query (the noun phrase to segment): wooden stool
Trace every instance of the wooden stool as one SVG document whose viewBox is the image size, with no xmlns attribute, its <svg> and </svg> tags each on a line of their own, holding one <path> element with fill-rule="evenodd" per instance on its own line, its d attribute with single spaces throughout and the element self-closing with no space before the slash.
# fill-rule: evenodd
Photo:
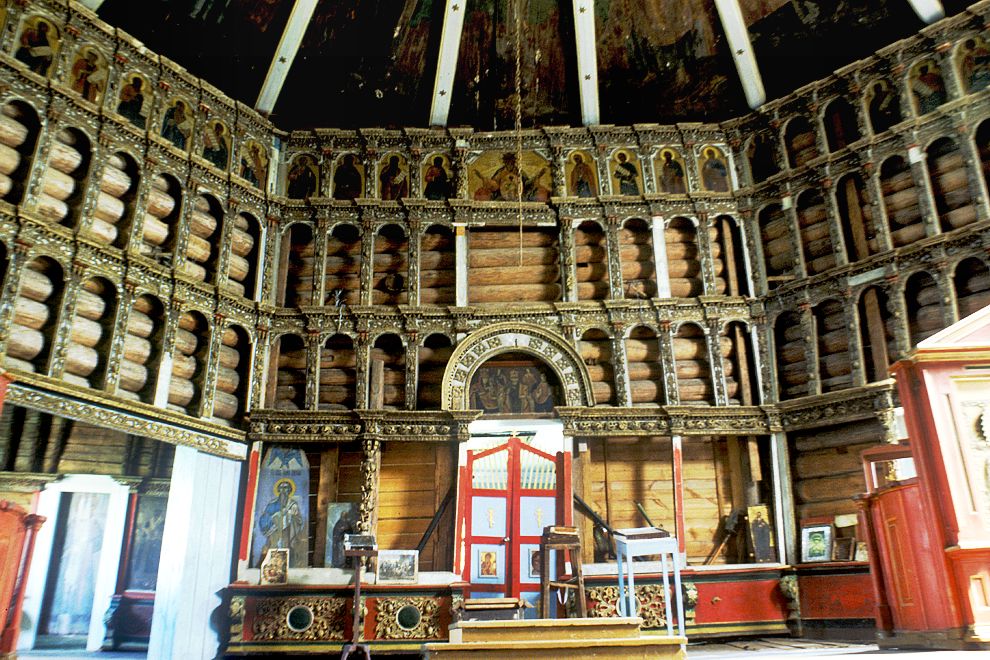
<svg viewBox="0 0 990 660">
<path fill-rule="evenodd" d="M 576 589 L 578 612 L 581 618 L 587 617 L 587 608 L 584 579 L 582 569 L 582 555 L 580 538 L 575 527 L 552 526 L 544 528 L 540 544 L 540 617 L 549 619 L 550 591 L 552 587 L 560 589 Z M 549 552 L 554 550 L 561 551 L 560 561 L 565 561 L 563 552 L 567 551 L 567 559 L 571 564 L 573 576 L 569 581 L 555 581 L 550 574 Z"/>
</svg>

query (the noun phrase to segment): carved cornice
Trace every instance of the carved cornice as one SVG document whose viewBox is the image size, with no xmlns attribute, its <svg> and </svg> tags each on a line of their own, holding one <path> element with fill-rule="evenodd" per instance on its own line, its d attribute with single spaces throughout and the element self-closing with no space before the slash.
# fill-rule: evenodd
<svg viewBox="0 0 990 660">
<path fill-rule="evenodd" d="M 406 411 L 362 410 L 334 412 L 266 410 L 252 411 L 250 429 L 248 437 L 251 441 L 305 443 L 309 442 L 330 443 L 341 443 L 352 442 L 362 437 L 373 437 L 378 440 L 392 442 L 459 442 L 468 439 L 467 426 L 475 419 L 481 415 L 481 411 Z"/>
<path fill-rule="evenodd" d="M 873 417 L 879 413 L 897 406 L 895 381 L 890 379 L 862 387 L 844 390 L 777 403 L 784 431 L 790 431 L 827 425 L 835 425 Z"/>
<path fill-rule="evenodd" d="M 577 437 L 605 437 L 651 435 L 673 435 L 696 436 L 725 435 L 765 435 L 773 430 L 767 410 L 756 407 L 734 407 L 666 406 L 653 408 L 636 407 L 632 408 L 604 407 L 593 408 L 573 407 L 557 407 L 556 411 L 564 424 L 565 434 Z"/>
</svg>

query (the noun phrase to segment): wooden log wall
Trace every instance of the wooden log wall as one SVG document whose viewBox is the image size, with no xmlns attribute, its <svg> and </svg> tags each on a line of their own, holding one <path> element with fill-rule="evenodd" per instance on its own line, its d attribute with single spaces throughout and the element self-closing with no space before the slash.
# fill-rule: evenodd
<svg viewBox="0 0 990 660">
<path fill-rule="evenodd" d="M 220 353 L 213 412 L 213 417 L 227 421 L 236 421 L 242 411 L 247 382 L 249 377 L 251 352 L 247 334 L 240 328 L 229 327 L 222 330 Z"/>
<path fill-rule="evenodd" d="M 653 523 L 675 533 L 675 511 L 672 486 L 673 474 L 671 440 L 665 437 L 589 439 L 590 461 L 584 468 L 585 501 L 614 528 L 640 527 L 647 524 L 635 506 L 640 502 Z M 701 563 L 712 550 L 721 517 L 728 514 L 731 505 L 727 458 L 724 439 L 693 437 L 684 442 L 682 452 L 687 555 L 690 563 Z M 716 563 L 725 563 L 725 556 L 716 557 Z"/>
<path fill-rule="evenodd" d="M 732 219 L 727 216 L 720 216 L 708 230 L 711 254 L 715 275 L 715 288 L 714 293 L 722 295 L 739 296 L 749 295 L 750 291 L 745 261 L 743 244 L 738 227 Z"/>
<path fill-rule="evenodd" d="M 841 178 L 837 185 L 836 194 L 846 255 L 849 262 L 859 261 L 878 251 L 879 246 L 874 225 L 874 215 L 863 180 L 855 173 Z"/>
<path fill-rule="evenodd" d="M 939 217 L 942 231 L 949 231 L 976 222 L 978 218 L 972 194 L 969 187 L 968 170 L 964 155 L 955 141 L 948 138 L 941 138 L 927 148 L 927 160 L 932 192 Z"/>
<path fill-rule="evenodd" d="M 808 275 L 812 275 L 823 272 L 836 266 L 835 252 L 830 233 L 830 224 L 827 210 L 822 195 L 817 191 L 804 191 L 797 199 L 797 214 L 802 247 L 804 254 L 805 265 Z"/>
<path fill-rule="evenodd" d="M 714 405 L 715 397 L 709 353 L 705 334 L 702 328 L 696 324 L 686 323 L 680 326 L 674 338 L 676 344 L 684 347 L 681 351 L 690 351 L 691 357 L 676 358 L 676 366 L 679 400 L 681 404 L 700 405 Z"/>
<path fill-rule="evenodd" d="M 750 348 L 748 331 L 744 325 L 736 322 L 727 324 L 723 327 L 719 339 L 719 351 L 722 358 L 722 367 L 726 383 L 728 405 L 759 405 L 760 399 L 756 394 L 756 372 L 757 367 Z"/>
<path fill-rule="evenodd" d="M 54 333 L 61 307 L 63 272 L 57 262 L 40 256 L 28 262 L 21 274 L 20 290 L 14 301 L 14 315 L 8 339 L 5 365 L 9 368 L 15 368 L 31 372 L 45 373 Z"/>
<path fill-rule="evenodd" d="M 907 308 L 910 342 L 912 346 L 934 334 L 945 327 L 945 317 L 942 306 L 941 293 L 934 279 L 926 273 L 922 272 L 914 275 L 906 282 L 904 295 Z"/>
<path fill-rule="evenodd" d="M 617 405 L 618 399 L 614 375 L 612 341 L 602 330 L 588 330 L 582 337 L 579 343 L 579 352 L 588 372 L 597 405 Z"/>
<path fill-rule="evenodd" d="M 527 228 L 521 232 L 516 228 L 479 228 L 469 230 L 468 296 L 471 303 L 542 302 L 551 302 L 561 300 L 560 268 L 559 264 L 558 231 L 554 228 Z"/>
<path fill-rule="evenodd" d="M 190 229 L 186 249 L 186 258 L 181 267 L 182 272 L 192 279 L 204 282 L 212 281 L 215 270 L 219 241 L 213 238 L 217 232 L 223 216 L 219 203 L 211 197 L 200 195 L 195 198 L 193 208 L 189 215 Z"/>
<path fill-rule="evenodd" d="M 453 351 L 452 341 L 447 337 L 437 333 L 426 338 L 424 344 L 419 350 L 419 361 L 417 395 L 417 408 L 423 410 L 437 410 L 441 407 L 442 391 L 442 381 L 445 370 Z"/>
<path fill-rule="evenodd" d="M 315 289 L 316 255 L 316 245 L 312 229 L 303 223 L 294 223 L 283 239 L 283 244 L 281 270 L 282 276 L 281 280 L 284 284 L 284 303 L 286 307 L 295 307 L 313 304 L 313 297 Z M 336 285 L 328 276 L 326 283 L 329 293 L 332 284 Z M 354 305 L 359 301 L 355 298 Z"/>
<path fill-rule="evenodd" d="M 380 360 L 384 365 L 383 381 L 384 385 L 383 402 L 384 408 L 401 409 L 406 408 L 405 392 L 406 382 L 406 362 L 405 349 L 399 336 L 395 334 L 386 334 L 379 337 L 375 342 L 371 354 L 371 361 Z"/>
<path fill-rule="evenodd" d="M 578 284 L 578 300 L 604 300 L 610 297 L 608 262 L 607 236 L 599 223 L 592 222 L 584 222 L 579 225 L 574 234 L 576 273 L 576 280 Z"/>
<path fill-rule="evenodd" d="M 788 123 L 786 140 L 788 157 L 792 168 L 799 168 L 820 155 L 816 145 L 816 135 L 810 123 L 802 117 L 796 117 Z"/>
<path fill-rule="evenodd" d="M 852 498 L 866 491 L 860 456 L 860 451 L 882 444 L 885 432 L 875 418 L 836 426 L 830 426 L 788 434 L 791 447 L 792 475 L 797 519 L 856 513 L 857 507 Z"/>
<path fill-rule="evenodd" d="M 704 293 L 704 287 L 696 228 L 692 222 L 685 218 L 673 218 L 663 232 L 667 248 L 667 264 L 670 280 L 671 292 L 674 297 L 695 297 Z M 722 279 L 722 287 L 724 290 L 724 280 L 722 271 L 715 274 Z"/>
<path fill-rule="evenodd" d="M 274 391 L 270 397 L 271 406 L 277 409 L 300 410 L 305 409 L 306 391 L 307 355 L 305 342 L 298 335 L 281 335 L 277 347 L 277 366 Z M 321 401 L 323 396 L 321 390 Z"/>
<path fill-rule="evenodd" d="M 624 226 L 619 232 L 620 256 L 625 288 L 625 298 L 630 299 L 654 298 L 657 294 L 657 285 L 651 226 L 643 219 L 633 219 L 626 222 Z M 672 295 L 676 297 L 685 295 L 674 291 L 672 281 Z M 579 299 L 581 289 L 579 284 Z"/>
<path fill-rule="evenodd" d="M 41 189 L 37 199 L 37 209 L 39 214 L 48 220 L 74 226 L 81 196 L 85 188 L 85 181 L 88 174 L 90 151 L 89 141 L 82 133 L 74 129 L 63 128 L 55 134 L 50 153 L 48 166 L 42 178 Z M 116 238 L 116 230 L 111 228 L 112 238 Z"/>
<path fill-rule="evenodd" d="M 768 289 L 772 290 L 782 283 L 793 279 L 796 262 L 789 218 L 779 204 L 772 204 L 759 211 L 758 220 L 764 255 L 767 284 Z"/>
<path fill-rule="evenodd" d="M 633 329 L 624 342 L 627 356 L 629 385 L 632 405 L 646 405 L 661 404 L 665 403 L 663 384 L 663 372 L 660 360 L 659 339 L 653 330 L 643 325 Z M 689 357 L 696 357 L 692 351 Z M 693 345 L 688 350 L 693 350 Z M 604 354 L 599 350 L 599 355 Z"/>
<path fill-rule="evenodd" d="M 781 401 L 809 394 L 808 371 L 809 367 L 804 335 L 804 327 L 799 316 L 794 313 L 786 313 L 777 318 L 774 331 L 779 397 Z"/>
<path fill-rule="evenodd" d="M 331 305 L 335 304 L 336 298 L 335 291 L 342 291 L 341 300 L 348 305 L 360 305 L 360 272 L 361 236 L 356 226 L 348 224 L 342 224 L 335 226 L 328 241 L 327 260 L 324 271 L 326 294 L 326 304 Z M 310 244 L 302 250 L 304 266 L 298 277 L 307 278 L 312 270 L 319 270 L 315 266 L 314 245 Z M 374 260 L 376 264 L 389 261 L 390 257 L 380 253 L 388 249 L 387 241 L 376 236 Z"/>
<path fill-rule="evenodd" d="M 205 318 L 197 312 L 184 312 L 179 316 L 173 358 L 173 366 L 168 395 L 168 402 L 176 411 L 198 416 L 197 410 L 202 398 L 202 381 L 205 374 L 207 353 L 209 348 L 209 326 Z"/>
<path fill-rule="evenodd" d="M 818 364 L 820 385 L 822 393 L 852 387 L 852 374 L 849 330 L 843 305 L 837 300 L 827 300 L 814 308 L 813 315 L 815 322 L 818 347 Z"/>
<path fill-rule="evenodd" d="M 833 100 L 826 109 L 823 118 L 829 152 L 835 152 L 858 140 L 861 136 L 857 123 L 855 111 L 848 101 L 841 97 Z"/>
<path fill-rule="evenodd" d="M 91 278 L 83 282 L 78 292 L 74 316 L 71 321 L 71 332 L 65 358 L 65 372 L 63 379 L 86 387 L 101 388 L 116 311 L 117 298 L 115 289 L 111 283 L 101 278 Z"/>
<path fill-rule="evenodd" d="M 420 303 L 432 305 L 452 305 L 456 303 L 456 266 L 454 236 L 450 228 L 435 225 L 428 228 L 421 237 L 420 254 Z"/>
<path fill-rule="evenodd" d="M 234 218 L 231 232 L 230 251 L 226 282 L 223 284 L 226 290 L 240 297 L 253 298 L 255 293 L 260 242 L 260 230 L 257 220 L 241 212 Z"/>
<path fill-rule="evenodd" d="M 13 203 L 19 203 L 23 194 L 24 182 L 29 172 L 31 159 L 37 142 L 39 122 L 35 113 L 30 107 L 22 103 L 6 103 L 0 109 L 0 198 Z"/>
<path fill-rule="evenodd" d="M 957 267 L 953 283 L 955 290 L 959 319 L 963 318 L 977 311 L 990 304 L 990 270 L 985 262 L 976 258 L 970 258 L 962 261 Z"/>
<path fill-rule="evenodd" d="M 152 178 L 147 197 L 147 208 L 143 219 L 141 252 L 150 256 L 173 251 L 182 207 L 182 187 L 172 176 L 159 174 Z"/>
<path fill-rule="evenodd" d="M 408 266 L 409 242 L 405 231 L 397 225 L 387 225 L 380 230 L 376 239 L 373 279 L 372 303 L 377 304 L 395 305 L 408 303 Z"/>
<path fill-rule="evenodd" d="M 351 338 L 345 335 L 338 334 L 329 338 L 321 349 L 319 396 L 319 408 L 325 410 L 336 410 L 351 409 L 356 406 L 356 356 Z"/>
<path fill-rule="evenodd" d="M 117 393 L 125 398 L 131 398 L 153 404 L 161 349 L 164 308 L 160 301 L 149 295 L 142 295 L 137 298 L 129 315 L 125 333 L 123 355 L 121 360 Z"/>
<path fill-rule="evenodd" d="M 109 156 L 104 163 L 93 215 L 89 225 L 82 230 L 81 234 L 100 242 L 120 247 L 128 233 L 130 216 L 133 212 L 133 203 L 138 184 L 137 166 L 130 157 L 122 153 L 116 153 Z"/>
<path fill-rule="evenodd" d="M 863 291 L 857 306 L 860 328 L 860 338 L 867 383 L 887 379 L 889 366 L 900 357 L 896 339 L 896 325 L 890 311 L 888 296 L 876 286 Z"/>
<path fill-rule="evenodd" d="M 899 156 L 894 156 L 883 163 L 880 174 L 881 188 L 887 215 L 892 244 L 894 248 L 908 245 L 925 236 L 925 228 L 920 204 L 924 191 L 917 187 L 910 167 L 905 159 Z M 878 246 L 872 246 L 874 251 L 879 251 Z"/>
</svg>

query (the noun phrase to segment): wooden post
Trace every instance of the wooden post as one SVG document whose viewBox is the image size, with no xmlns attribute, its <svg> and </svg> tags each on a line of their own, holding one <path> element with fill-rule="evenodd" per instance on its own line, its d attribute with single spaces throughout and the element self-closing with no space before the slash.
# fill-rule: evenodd
<svg viewBox="0 0 990 660">
<path fill-rule="evenodd" d="M 337 492 L 337 478 L 339 459 L 339 445 L 333 445 L 321 453 L 319 475 L 319 483 L 317 495 L 317 523 L 314 542 L 313 559 L 313 566 L 324 566 L 323 562 L 326 551 L 327 519 L 327 511 L 329 503 L 335 500 Z"/>
<path fill-rule="evenodd" d="M 368 402 L 368 408 L 375 410 L 379 410 L 383 408 L 384 393 L 384 359 L 372 357 L 370 363 Z"/>
</svg>

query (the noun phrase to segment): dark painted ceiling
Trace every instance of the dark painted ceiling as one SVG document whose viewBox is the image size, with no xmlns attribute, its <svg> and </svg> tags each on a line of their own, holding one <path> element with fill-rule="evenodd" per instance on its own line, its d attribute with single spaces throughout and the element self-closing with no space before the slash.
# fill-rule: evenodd
<svg viewBox="0 0 990 660">
<path fill-rule="evenodd" d="M 281 129 L 427 126 L 443 20 L 444 0 L 320 0 L 271 118 Z M 595 0 L 601 122 L 615 124 L 721 120 L 748 111 L 713 0 Z M 512 128 L 514 113 L 515 34 L 511 8 L 520 1 L 523 14 L 521 49 L 523 126 L 581 125 L 571 0 L 462 0 L 465 19 L 448 124 L 471 126 L 483 130 Z M 106 0 L 97 13 L 102 17 L 247 105 L 254 105 L 293 4 L 293 0 Z M 906 0 L 740 0 L 769 98 L 776 98 L 923 27 Z M 943 2 L 949 14 L 960 10 L 967 4 L 958 0 Z"/>
</svg>

